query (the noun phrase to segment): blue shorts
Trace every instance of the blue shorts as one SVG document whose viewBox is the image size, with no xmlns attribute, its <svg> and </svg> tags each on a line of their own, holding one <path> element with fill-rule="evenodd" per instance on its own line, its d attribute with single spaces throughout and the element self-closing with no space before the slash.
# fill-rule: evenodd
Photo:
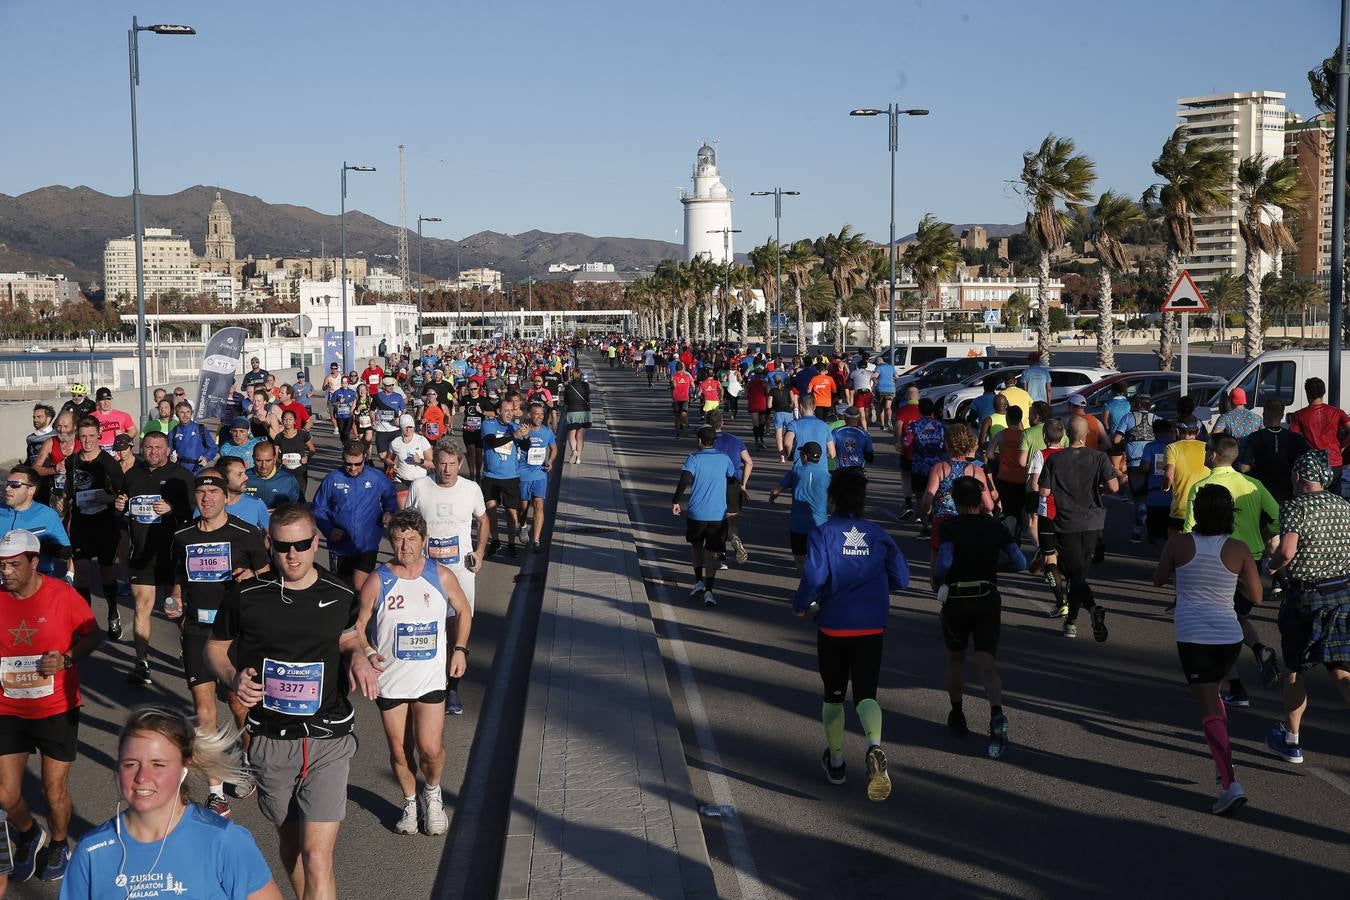
<svg viewBox="0 0 1350 900">
<path fill-rule="evenodd" d="M 522 479 L 520 482 L 520 500 L 524 503 L 536 498 L 546 499 L 548 481 L 546 476 L 544 477 L 528 480 Z"/>
<path fill-rule="evenodd" d="M 786 431 L 794 418 L 791 412 L 778 411 L 773 413 L 773 428 L 777 431 Z"/>
</svg>

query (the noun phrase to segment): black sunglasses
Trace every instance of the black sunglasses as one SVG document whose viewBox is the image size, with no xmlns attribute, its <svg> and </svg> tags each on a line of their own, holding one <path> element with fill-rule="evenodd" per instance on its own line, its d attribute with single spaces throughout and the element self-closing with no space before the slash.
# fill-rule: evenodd
<svg viewBox="0 0 1350 900">
<path fill-rule="evenodd" d="M 33 487 L 35 486 L 23 481 L 7 480 L 4 485 L 10 488 Z"/>
<path fill-rule="evenodd" d="M 292 541 L 272 540 L 273 549 L 280 555 L 284 555 L 288 553 L 293 549 L 300 552 L 305 552 L 311 549 L 316 536 L 312 535 L 304 540 Z"/>
<path fill-rule="evenodd" d="M 345 459 L 343 464 L 345 468 L 359 468 L 365 466 L 365 460 L 355 461 L 346 461 Z"/>
</svg>

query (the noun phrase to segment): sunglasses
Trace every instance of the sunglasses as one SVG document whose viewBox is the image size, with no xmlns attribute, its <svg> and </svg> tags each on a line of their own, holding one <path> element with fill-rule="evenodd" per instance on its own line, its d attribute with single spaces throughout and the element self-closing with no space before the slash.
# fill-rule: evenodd
<svg viewBox="0 0 1350 900">
<path fill-rule="evenodd" d="M 343 465 L 346 468 L 362 468 L 365 464 L 365 460 L 359 461 L 344 461 Z"/>
<path fill-rule="evenodd" d="M 27 487 L 32 487 L 36 486 L 23 481 L 8 480 L 4 483 L 6 487 L 15 489 Z"/>
<path fill-rule="evenodd" d="M 293 549 L 299 552 L 306 552 L 312 548 L 316 536 L 312 535 L 304 540 L 292 541 L 272 540 L 273 549 L 280 555 L 284 555 L 288 553 Z"/>
</svg>

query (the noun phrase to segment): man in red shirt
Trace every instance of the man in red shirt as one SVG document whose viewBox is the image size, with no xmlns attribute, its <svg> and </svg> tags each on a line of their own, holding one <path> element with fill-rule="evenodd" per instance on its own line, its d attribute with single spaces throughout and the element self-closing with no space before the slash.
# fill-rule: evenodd
<svg viewBox="0 0 1350 900">
<path fill-rule="evenodd" d="M 685 363 L 679 362 L 670 380 L 670 385 L 675 426 L 675 437 L 682 437 L 688 425 L 688 404 L 695 385 L 694 378 L 686 370 Z"/>
<path fill-rule="evenodd" d="M 1305 381 L 1305 389 L 1308 405 L 1293 415 L 1290 430 L 1303 436 L 1312 449 L 1326 450 L 1328 461 L 1333 470 L 1332 491 L 1339 493 L 1343 468 L 1342 441 L 1350 432 L 1350 418 L 1344 411 L 1325 402 L 1326 384 L 1320 377 L 1311 377 Z"/>
<path fill-rule="evenodd" d="M 291 385 L 282 385 L 280 389 L 280 398 L 275 408 L 278 418 L 287 411 L 291 411 L 295 413 L 297 428 L 305 429 L 311 416 L 310 412 L 296 397 L 294 389 Z"/>
<path fill-rule="evenodd" d="M 100 437 L 99 444 L 102 449 L 110 449 L 119 433 L 134 436 L 134 424 L 130 415 L 124 411 L 112 409 L 113 395 L 109 387 L 99 387 L 96 393 L 96 408 L 91 414 L 100 424 Z"/>
<path fill-rule="evenodd" d="M 920 418 L 919 407 L 919 388 L 911 384 L 905 388 L 902 402 L 895 415 L 894 433 L 896 450 L 900 455 L 900 466 L 902 471 L 910 473 L 912 465 L 912 445 L 905 444 L 903 438 L 909 425 Z M 910 477 L 901 478 L 901 490 L 905 495 L 906 505 L 900 516 L 902 520 L 910 518 L 915 512 L 915 497 L 910 484 Z"/>
<path fill-rule="evenodd" d="M 384 369 L 377 365 L 377 359 L 371 358 L 361 375 L 362 380 L 368 385 L 373 394 L 378 388 L 384 375 Z"/>
<path fill-rule="evenodd" d="M 40 875 L 44 881 L 62 878 L 70 853 L 67 842 L 72 806 L 67 784 L 70 765 L 77 758 L 80 697 L 77 662 L 92 653 L 103 640 L 90 607 L 71 585 L 37 573 L 40 548 L 37 538 L 26 530 L 12 530 L 0 538 L 0 576 L 5 590 L 0 593 L 0 808 L 7 810 L 9 827 L 17 837 L 13 849 L 14 881 L 25 881 L 33 875 L 40 852 L 50 839 L 51 847 Z M 49 831 L 37 823 L 23 797 L 22 788 L 28 757 L 36 750 L 41 756 L 41 779 L 48 810 Z"/>
</svg>

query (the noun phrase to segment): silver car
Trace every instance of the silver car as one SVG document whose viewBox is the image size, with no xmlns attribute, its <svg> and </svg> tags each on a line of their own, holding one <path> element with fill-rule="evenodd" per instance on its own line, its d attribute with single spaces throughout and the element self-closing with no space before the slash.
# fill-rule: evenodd
<svg viewBox="0 0 1350 900">
<path fill-rule="evenodd" d="M 1052 367 L 1051 371 L 1051 403 L 1061 400 L 1071 394 L 1112 374 L 1115 370 L 1093 367 Z M 942 415 L 947 420 L 966 420 L 970 402 L 983 393 L 982 378 L 974 384 L 965 386 L 946 395 L 942 402 Z M 1019 376 L 1029 366 L 1021 365 L 999 369 L 992 373 L 1005 378 Z"/>
</svg>

